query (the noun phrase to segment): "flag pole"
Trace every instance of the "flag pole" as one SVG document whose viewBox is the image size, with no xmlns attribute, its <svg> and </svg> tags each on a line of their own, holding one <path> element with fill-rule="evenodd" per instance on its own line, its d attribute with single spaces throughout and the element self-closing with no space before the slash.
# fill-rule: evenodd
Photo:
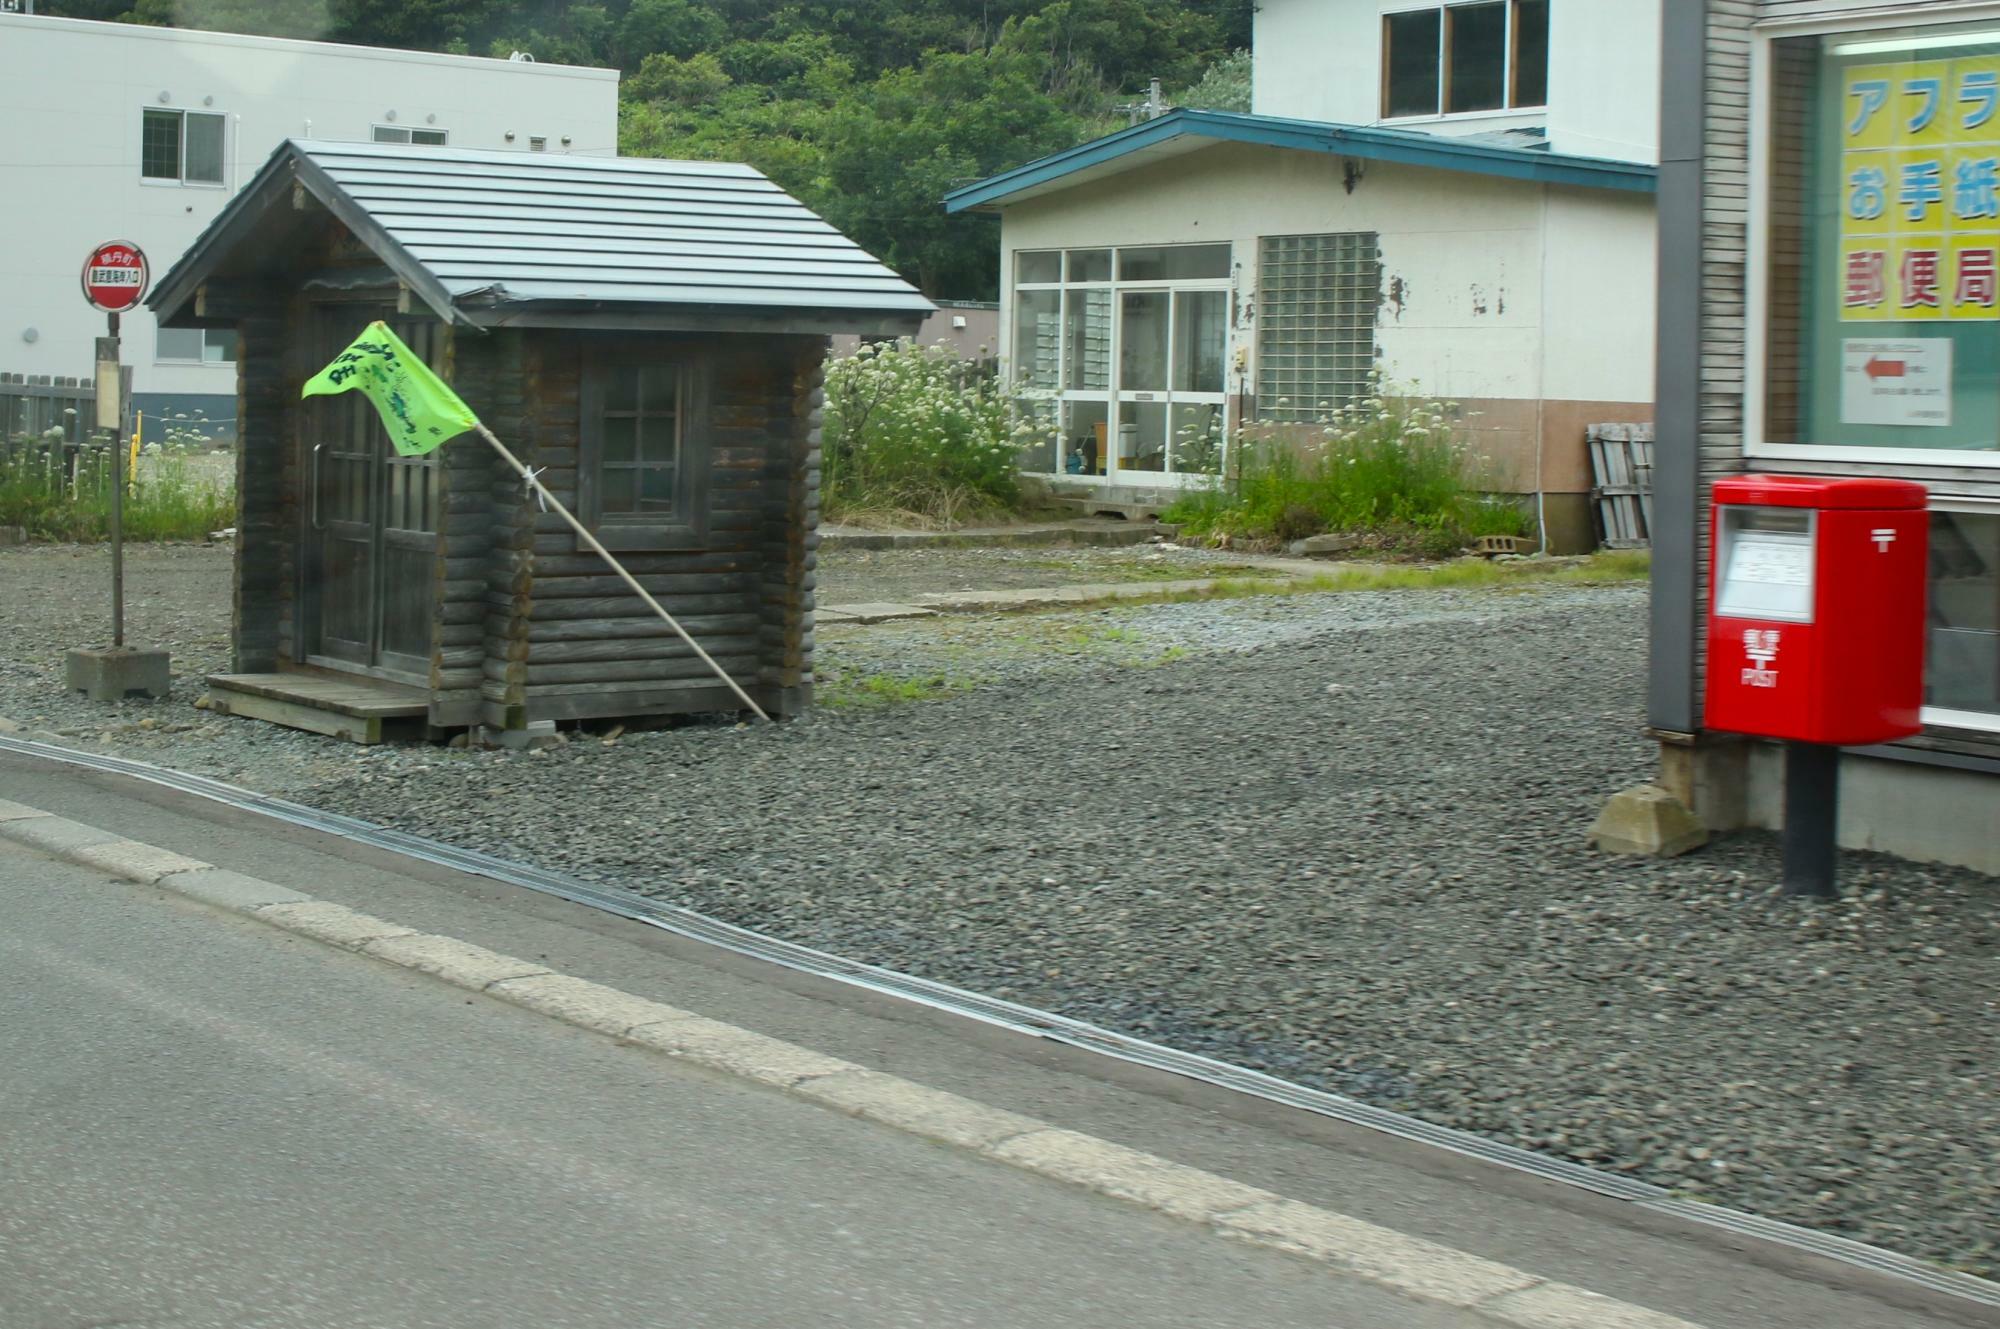
<svg viewBox="0 0 2000 1329">
<path fill-rule="evenodd" d="M 770 716 L 716 662 L 600 542 L 483 423 L 474 419 L 473 427 L 543 500 L 551 508 L 558 514 L 591 549 L 604 559 L 625 584 L 685 642 L 709 669 L 713 671 L 758 718 L 770 723 Z"/>
</svg>

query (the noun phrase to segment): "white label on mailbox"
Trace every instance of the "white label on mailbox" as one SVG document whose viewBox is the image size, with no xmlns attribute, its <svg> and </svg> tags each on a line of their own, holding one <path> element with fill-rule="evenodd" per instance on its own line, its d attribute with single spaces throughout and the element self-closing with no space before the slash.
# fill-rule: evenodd
<svg viewBox="0 0 2000 1329">
<path fill-rule="evenodd" d="M 1847 424 L 1945 427 L 1951 425 L 1953 341 L 1947 337 L 1899 340 L 1843 339 L 1840 419 Z"/>
<path fill-rule="evenodd" d="M 1794 541 L 1779 542 L 1760 540 L 1745 534 L 1735 542 L 1729 579 L 1771 585 L 1810 586 L 1812 566 L 1810 547 Z"/>
<path fill-rule="evenodd" d="M 1727 617 L 1775 619 L 1802 622 L 1812 621 L 1814 579 L 1813 544 L 1806 534 L 1743 529 L 1738 523 L 1749 520 L 1746 509 L 1729 510 L 1724 529 L 1726 555 L 1716 608 Z"/>
<path fill-rule="evenodd" d="M 1775 688 L 1779 682 L 1776 664 L 1781 644 L 1781 632 L 1774 628 L 1752 629 L 1744 630 L 1742 638 L 1745 656 L 1751 663 L 1742 669 L 1740 681 L 1744 686 L 1762 688 Z"/>
</svg>

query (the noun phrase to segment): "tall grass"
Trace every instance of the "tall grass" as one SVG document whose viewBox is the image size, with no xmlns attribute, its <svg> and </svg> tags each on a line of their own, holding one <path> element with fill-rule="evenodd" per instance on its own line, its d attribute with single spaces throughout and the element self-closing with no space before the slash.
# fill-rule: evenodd
<svg viewBox="0 0 2000 1329">
<path fill-rule="evenodd" d="M 827 367 L 821 502 L 830 520 L 875 520 L 947 526 L 1012 510 L 1020 496 L 1009 410 L 990 371 L 942 345 L 925 347 L 906 341 L 862 346 L 854 355 L 832 359 Z"/>
<path fill-rule="evenodd" d="M 1178 502 L 1165 516 L 1197 538 L 1229 537 L 1250 541 L 1289 541 L 1329 531 L 1367 533 L 1385 544 L 1428 555 L 1446 554 L 1485 534 L 1525 535 L 1529 528 L 1528 516 L 1512 503 L 1487 497 L 1480 489 L 1479 462 L 1463 444 L 1454 405 L 1377 394 L 1333 409 L 1309 426 L 1258 423 L 1239 431 L 1228 476 Z"/>
<path fill-rule="evenodd" d="M 59 432 L 0 444 L 0 525 L 20 527 L 32 541 L 94 542 L 109 537 L 113 463 L 112 444 L 100 438 L 76 448 L 66 447 Z M 228 482 L 218 484 L 195 467 L 185 452 L 156 452 L 145 457 L 138 474 L 130 477 L 122 515 L 125 538 L 139 541 L 194 540 L 234 523 L 234 490 Z"/>
</svg>

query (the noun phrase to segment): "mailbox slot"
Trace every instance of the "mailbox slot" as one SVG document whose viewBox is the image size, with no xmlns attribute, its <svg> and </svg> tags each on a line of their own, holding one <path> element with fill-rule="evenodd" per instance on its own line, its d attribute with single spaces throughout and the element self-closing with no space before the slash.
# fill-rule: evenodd
<svg viewBox="0 0 2000 1329">
<path fill-rule="evenodd" d="M 1809 509 L 1753 506 L 1729 506 L 1719 509 L 1717 567 L 1721 570 L 1714 611 L 1722 617 L 1805 623 L 1813 622 L 1817 525 L 1817 513 Z"/>
</svg>

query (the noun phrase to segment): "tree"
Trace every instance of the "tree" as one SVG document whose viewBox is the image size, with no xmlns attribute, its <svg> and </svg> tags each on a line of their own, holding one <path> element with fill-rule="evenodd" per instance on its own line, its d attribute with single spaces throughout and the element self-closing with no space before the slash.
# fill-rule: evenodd
<svg viewBox="0 0 2000 1329">
<path fill-rule="evenodd" d="M 1248 113 L 1252 106 L 1252 63 L 1250 50 L 1241 50 L 1225 56 L 1208 67 L 1199 80 L 1174 98 L 1175 105 L 1191 108 Z"/>
<path fill-rule="evenodd" d="M 710 6 L 685 0 L 633 0 L 616 30 L 615 50 L 620 67 L 628 71 L 639 69 L 648 56 L 657 54 L 683 59 L 711 52 L 728 40 L 728 26 Z"/>
</svg>

